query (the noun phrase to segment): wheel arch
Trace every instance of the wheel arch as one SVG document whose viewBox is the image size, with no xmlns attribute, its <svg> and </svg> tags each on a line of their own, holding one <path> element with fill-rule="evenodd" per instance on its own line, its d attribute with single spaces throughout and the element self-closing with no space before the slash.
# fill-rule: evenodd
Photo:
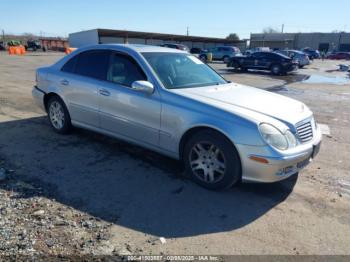
<svg viewBox="0 0 350 262">
<path fill-rule="evenodd" d="M 47 113 L 48 109 L 49 108 L 47 108 L 49 100 L 53 97 L 57 97 L 63 101 L 63 103 L 65 103 L 63 99 L 58 94 L 54 92 L 50 92 L 44 95 L 44 106 Z"/>
<path fill-rule="evenodd" d="M 238 156 L 240 162 L 242 167 L 242 163 L 240 154 L 237 148 L 234 143 L 228 136 L 225 132 L 217 128 L 215 128 L 210 126 L 202 125 L 198 125 L 200 126 L 196 126 L 192 127 L 185 132 L 182 136 L 180 140 L 179 147 L 179 159 L 182 160 L 186 143 L 192 136 L 199 132 L 206 131 L 206 130 L 214 132 L 224 137 L 233 147 L 235 149 Z"/>
<path fill-rule="evenodd" d="M 269 68 L 270 70 L 274 67 L 272 66 L 276 66 L 276 65 L 280 67 L 282 70 L 282 66 L 281 63 L 277 62 L 272 62 Z"/>
</svg>

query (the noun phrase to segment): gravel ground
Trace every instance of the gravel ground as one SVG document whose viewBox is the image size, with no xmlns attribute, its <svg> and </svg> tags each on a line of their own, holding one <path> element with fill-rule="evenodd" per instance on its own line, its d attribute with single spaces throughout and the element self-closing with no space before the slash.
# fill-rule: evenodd
<svg viewBox="0 0 350 262">
<path fill-rule="evenodd" d="M 346 73 L 336 72 L 338 62 L 328 61 L 317 61 L 307 68 L 289 76 L 273 77 L 266 73 L 249 72 L 245 73 L 232 72 L 219 63 L 211 64 L 215 69 L 229 80 L 262 88 L 301 100 L 310 106 L 319 122 L 329 126 L 331 133 L 324 136 L 323 147 L 318 158 L 298 176 L 277 184 L 243 184 L 225 192 L 209 192 L 182 178 L 182 169 L 178 162 L 132 145 L 83 130 L 76 130 L 73 134 L 66 136 L 57 135 L 50 128 L 43 112 L 34 105 L 30 92 L 35 80 L 35 68 L 53 63 L 63 55 L 55 53 L 30 53 L 24 57 L 10 56 L 0 52 L 0 255 L 83 255 L 178 254 L 189 255 L 212 254 L 225 255 L 270 254 L 298 254 L 302 255 L 319 254 L 350 254 L 350 163 L 349 159 L 350 137 L 350 83 Z"/>
</svg>

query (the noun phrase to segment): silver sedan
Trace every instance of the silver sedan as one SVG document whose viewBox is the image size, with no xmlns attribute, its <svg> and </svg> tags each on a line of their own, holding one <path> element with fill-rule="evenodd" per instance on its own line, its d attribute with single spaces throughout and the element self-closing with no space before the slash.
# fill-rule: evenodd
<svg viewBox="0 0 350 262">
<path fill-rule="evenodd" d="M 178 50 L 159 47 L 136 45 L 97 45 L 79 49 L 62 59 L 52 66 L 38 69 L 36 78 L 37 83 L 32 92 L 33 96 L 39 105 L 47 112 L 52 128 L 57 132 L 63 134 L 68 133 L 73 126 L 88 129 L 134 143 L 166 155 L 184 162 L 187 175 L 200 185 L 209 189 L 222 189 L 227 188 L 241 181 L 266 182 L 276 182 L 296 174 L 313 160 L 319 151 L 321 142 L 321 133 L 310 110 L 302 103 L 283 96 L 250 87 L 228 82 L 207 65 L 188 53 Z"/>
</svg>

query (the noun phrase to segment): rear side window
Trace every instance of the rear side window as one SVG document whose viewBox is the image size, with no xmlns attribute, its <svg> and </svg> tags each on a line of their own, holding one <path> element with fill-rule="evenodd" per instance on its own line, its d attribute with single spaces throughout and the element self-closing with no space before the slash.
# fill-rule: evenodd
<svg viewBox="0 0 350 262">
<path fill-rule="evenodd" d="M 74 73 L 75 71 L 76 64 L 78 59 L 78 56 L 75 56 L 72 58 L 67 62 L 65 64 L 62 68 L 61 71 L 69 73 Z"/>
<path fill-rule="evenodd" d="M 266 58 L 271 59 L 277 59 L 281 57 L 282 55 L 281 54 L 277 55 L 272 53 L 266 53 L 265 56 Z"/>
<path fill-rule="evenodd" d="M 134 59 L 128 56 L 116 53 L 115 52 L 112 56 L 111 62 L 109 67 L 107 76 L 107 80 L 114 83 L 129 87 L 131 87 L 132 83 L 136 81 L 147 80 L 147 77 Z"/>
<path fill-rule="evenodd" d="M 79 54 L 78 59 L 75 70 L 75 73 L 80 75 L 89 77 L 101 80 L 106 80 L 108 64 L 109 63 L 110 51 L 104 50 L 92 50 L 94 51 L 89 51 Z"/>
<path fill-rule="evenodd" d="M 264 58 L 265 56 L 265 54 L 260 52 L 256 52 L 255 54 L 254 52 L 252 56 L 255 58 Z"/>
</svg>

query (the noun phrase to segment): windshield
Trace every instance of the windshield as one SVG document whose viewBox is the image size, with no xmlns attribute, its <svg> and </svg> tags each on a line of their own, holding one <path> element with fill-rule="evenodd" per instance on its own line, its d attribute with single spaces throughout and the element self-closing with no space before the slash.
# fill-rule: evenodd
<svg viewBox="0 0 350 262">
<path fill-rule="evenodd" d="M 165 88 L 170 89 L 190 88 L 214 85 L 226 84 L 227 82 L 211 68 L 192 55 L 179 53 L 166 53 L 162 52 L 160 53 L 144 53 L 142 54 L 148 62 L 162 82 Z"/>
</svg>

